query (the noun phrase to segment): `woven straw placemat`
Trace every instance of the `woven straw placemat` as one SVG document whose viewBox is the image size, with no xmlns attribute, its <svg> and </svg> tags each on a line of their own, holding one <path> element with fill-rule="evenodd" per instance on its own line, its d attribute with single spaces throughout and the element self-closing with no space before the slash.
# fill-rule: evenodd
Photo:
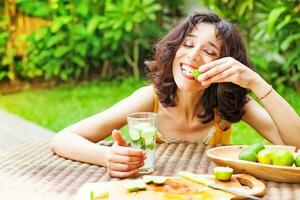
<svg viewBox="0 0 300 200">
<path fill-rule="evenodd" d="M 106 168 L 93 165 L 67 160 L 56 155 L 51 151 L 48 140 L 39 140 L 29 141 L 18 148 L 8 153 L 0 155 L 0 199 L 20 199 L 24 200 L 29 199 L 48 200 L 72 199 L 78 190 L 84 183 L 101 181 L 118 180 L 115 178 L 111 178 L 106 172 Z M 186 170 L 195 173 L 210 173 L 215 165 L 208 160 L 205 152 L 211 147 L 200 144 L 193 144 L 182 143 L 178 144 L 162 144 L 158 146 L 155 156 L 156 163 L 155 168 L 154 175 L 174 175 L 181 170 Z M 263 199 L 271 199 L 269 200 L 280 199 L 286 200 L 293 199 L 300 199 L 300 184 L 295 184 L 277 183 L 270 181 L 264 181 L 267 187 L 266 194 Z"/>
</svg>

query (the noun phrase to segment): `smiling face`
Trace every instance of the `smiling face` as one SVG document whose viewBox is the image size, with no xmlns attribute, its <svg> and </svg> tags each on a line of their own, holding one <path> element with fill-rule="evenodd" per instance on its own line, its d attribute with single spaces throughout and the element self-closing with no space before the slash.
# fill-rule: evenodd
<svg viewBox="0 0 300 200">
<path fill-rule="evenodd" d="M 221 40 L 216 37 L 216 30 L 214 24 L 204 23 L 200 23 L 189 33 L 180 45 L 175 55 L 172 65 L 172 70 L 175 82 L 178 88 L 184 91 L 198 91 L 202 90 L 207 87 L 202 86 L 201 83 L 194 79 L 191 73 L 193 69 L 198 69 L 198 67 L 209 62 L 219 58 L 220 52 Z"/>
</svg>

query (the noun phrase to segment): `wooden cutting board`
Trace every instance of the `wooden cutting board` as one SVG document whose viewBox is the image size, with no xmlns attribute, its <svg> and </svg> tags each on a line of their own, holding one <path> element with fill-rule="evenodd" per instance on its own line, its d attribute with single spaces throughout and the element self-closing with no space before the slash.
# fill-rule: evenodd
<svg viewBox="0 0 300 200">
<path fill-rule="evenodd" d="M 199 199 L 214 200 L 218 200 L 243 199 L 243 198 L 227 192 L 210 188 L 201 184 L 198 184 L 188 180 L 177 177 L 166 177 L 168 178 L 165 184 L 160 186 L 152 184 L 148 184 L 146 190 L 135 192 L 128 192 L 124 187 L 124 183 L 126 183 L 126 180 L 120 181 L 102 182 L 92 183 L 87 183 L 82 186 L 78 192 L 75 199 L 78 200 L 90 200 L 90 192 L 99 190 L 103 191 L 103 189 L 109 191 L 109 197 L 102 199 L 109 200 L 128 200 L 144 200 L 148 199 L 153 200 L 159 199 L 172 200 Z M 240 191 L 248 193 L 248 194 L 261 196 L 264 195 L 266 185 L 252 176 L 244 174 L 239 174 L 233 175 L 231 180 L 227 182 L 217 181 L 213 175 L 202 174 L 202 176 L 213 180 L 217 183 L 231 188 Z"/>
</svg>

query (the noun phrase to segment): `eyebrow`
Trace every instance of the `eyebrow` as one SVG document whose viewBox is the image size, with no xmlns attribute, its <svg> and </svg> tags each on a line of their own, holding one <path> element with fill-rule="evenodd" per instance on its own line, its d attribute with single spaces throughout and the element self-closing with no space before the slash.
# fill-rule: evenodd
<svg viewBox="0 0 300 200">
<path fill-rule="evenodd" d="M 208 44 L 209 44 L 217 50 L 218 50 L 218 48 L 213 42 L 209 41 L 208 40 Z M 188 37 L 192 37 L 194 38 L 198 37 L 194 34 L 190 33 L 186 36 Z"/>
<path fill-rule="evenodd" d="M 217 46 L 212 42 L 210 41 L 208 41 L 209 44 L 217 50 L 218 50 Z"/>
</svg>

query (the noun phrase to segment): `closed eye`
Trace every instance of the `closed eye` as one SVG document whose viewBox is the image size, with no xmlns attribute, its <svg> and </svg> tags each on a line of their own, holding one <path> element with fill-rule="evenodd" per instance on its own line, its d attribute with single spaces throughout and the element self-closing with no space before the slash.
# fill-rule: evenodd
<svg viewBox="0 0 300 200">
<path fill-rule="evenodd" d="M 184 47 L 191 48 L 194 46 L 192 45 L 183 44 Z"/>
<path fill-rule="evenodd" d="M 217 54 L 215 52 L 211 52 L 211 51 L 204 50 L 205 53 L 210 56 L 215 56 Z"/>
</svg>

